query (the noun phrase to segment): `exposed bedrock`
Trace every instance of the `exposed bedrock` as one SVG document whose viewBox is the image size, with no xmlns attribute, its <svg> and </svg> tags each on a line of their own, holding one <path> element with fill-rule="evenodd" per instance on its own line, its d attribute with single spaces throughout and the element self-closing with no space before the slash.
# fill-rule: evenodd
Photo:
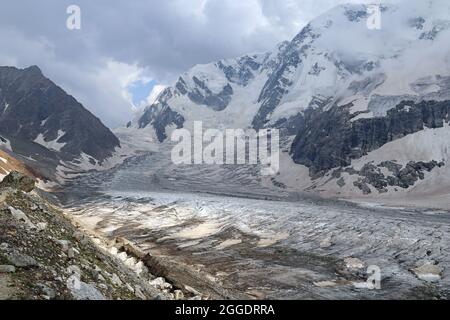
<svg viewBox="0 0 450 320">
<path fill-rule="evenodd" d="M 377 165 L 370 163 L 365 164 L 360 170 L 356 170 L 353 168 L 336 169 L 332 174 L 333 177 L 339 179 L 335 182 L 342 188 L 345 184 L 345 179 L 341 176 L 343 172 L 347 173 L 350 175 L 359 175 L 358 179 L 352 183 L 353 185 L 359 188 L 364 194 L 369 194 L 373 192 L 370 186 L 374 187 L 379 193 L 383 193 L 388 192 L 388 187 L 397 187 L 405 189 L 415 185 L 419 180 L 423 180 L 425 177 L 425 172 L 431 172 L 433 169 L 444 166 L 443 162 L 437 163 L 439 162 L 433 160 L 429 162 L 418 162 L 410 161 L 404 166 L 392 161 L 384 161 Z"/>
<path fill-rule="evenodd" d="M 172 110 L 166 101 L 172 98 L 173 94 L 170 89 L 166 89 L 160 96 L 161 101 L 153 104 L 145 109 L 144 114 L 139 118 L 138 122 L 139 128 L 144 128 L 149 125 L 153 125 L 157 136 L 159 141 L 162 142 L 167 138 L 166 127 L 173 125 L 177 127 L 177 128 L 181 128 L 185 121 L 184 117 L 180 114 Z"/>
<path fill-rule="evenodd" d="M 205 83 L 205 82 L 201 80 L 194 76 L 192 79 L 196 86 L 192 89 L 189 89 L 186 83 L 183 78 L 179 79 L 176 85 L 177 90 L 183 95 L 187 95 L 190 100 L 196 104 L 205 105 L 215 111 L 222 111 L 227 107 L 231 100 L 233 93 L 233 89 L 230 84 L 225 85 L 219 93 L 215 93 L 211 91 Z"/>
<path fill-rule="evenodd" d="M 311 176 L 320 177 L 330 169 L 349 166 L 352 159 L 357 159 L 381 147 L 387 143 L 428 128 L 440 128 L 450 121 L 449 115 L 450 101 L 427 101 L 416 103 L 409 101 L 403 101 L 394 108 L 388 111 L 385 117 L 351 120 L 358 114 L 350 114 L 350 105 L 333 107 L 328 110 L 318 109 L 308 109 L 304 116 L 305 120 L 301 123 L 291 148 L 291 153 L 295 162 L 309 167 Z"/>
<path fill-rule="evenodd" d="M 49 163 L 57 162 L 61 159 L 70 161 L 77 158 L 84 153 L 96 159 L 101 162 L 112 155 L 120 144 L 119 140 L 105 125 L 74 98 L 42 74 L 41 70 L 36 65 L 23 69 L 18 69 L 14 67 L 0 67 L 0 133 L 3 137 L 2 142 L 8 139 L 14 152 L 27 157 L 32 156 L 36 162 Z"/>
<path fill-rule="evenodd" d="M 177 128 L 181 128 L 185 121 L 183 117 L 179 114 L 170 109 L 166 104 L 160 111 L 151 112 L 154 111 L 150 108 L 144 116 L 139 120 L 143 122 L 139 123 L 143 127 L 145 127 L 144 123 L 146 122 L 151 123 L 155 126 L 155 131 L 159 141 L 162 142 L 167 138 L 166 128 L 171 125 L 175 125 Z"/>
</svg>

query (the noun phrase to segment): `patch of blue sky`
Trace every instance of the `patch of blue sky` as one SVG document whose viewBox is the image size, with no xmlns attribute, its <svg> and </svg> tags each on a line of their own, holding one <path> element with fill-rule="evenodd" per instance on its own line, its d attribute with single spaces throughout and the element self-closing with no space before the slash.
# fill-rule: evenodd
<svg viewBox="0 0 450 320">
<path fill-rule="evenodd" d="M 132 97 L 132 101 L 135 106 L 137 106 L 141 104 L 141 102 L 145 101 L 148 97 L 157 83 L 155 80 L 139 80 L 135 82 L 133 82 L 130 86 L 129 84 L 128 90 Z"/>
</svg>

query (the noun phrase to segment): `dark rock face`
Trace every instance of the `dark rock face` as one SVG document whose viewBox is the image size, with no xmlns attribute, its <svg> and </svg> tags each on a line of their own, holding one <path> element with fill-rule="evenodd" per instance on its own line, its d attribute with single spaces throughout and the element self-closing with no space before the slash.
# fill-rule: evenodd
<svg viewBox="0 0 450 320">
<path fill-rule="evenodd" d="M 310 168 L 311 174 L 319 174 L 336 167 L 343 167 L 350 164 L 351 156 L 351 126 L 348 111 L 337 108 L 333 108 L 324 112 L 319 109 L 310 109 L 306 110 L 304 115 L 305 119 L 304 124 L 298 128 L 298 132 L 292 144 L 291 151 L 293 158 L 296 163 L 304 165 Z"/>
<path fill-rule="evenodd" d="M 0 189 L 5 188 L 10 188 L 20 190 L 28 193 L 32 191 L 35 187 L 35 180 L 16 171 L 13 171 L 0 182 Z"/>
<path fill-rule="evenodd" d="M 187 95 L 190 100 L 195 103 L 201 105 L 205 105 L 209 107 L 215 111 L 222 111 L 227 107 L 231 100 L 233 93 L 233 89 L 230 84 L 225 85 L 221 92 L 216 94 L 211 91 L 203 81 L 194 76 L 192 79 L 194 82 L 196 87 L 192 89 L 187 87 L 185 80 L 181 76 L 178 80 L 175 86 L 177 92 L 183 95 Z M 161 99 L 159 101 L 165 101 L 167 100 Z"/>
<path fill-rule="evenodd" d="M 425 178 L 425 172 L 431 172 L 434 168 L 439 168 L 445 165 L 443 162 L 439 163 L 437 161 L 425 162 L 415 162 L 411 161 L 404 166 L 398 164 L 393 161 L 385 161 L 377 165 L 370 163 L 365 164 L 359 171 L 355 170 L 352 168 L 338 169 L 333 172 L 333 176 L 340 177 L 342 172 L 345 172 L 351 175 L 359 175 L 360 177 L 353 184 L 361 190 L 364 194 L 368 194 L 372 193 L 369 185 L 373 186 L 380 193 L 388 192 L 388 186 L 406 189 L 415 185 L 416 182 Z M 336 183 L 342 188 L 345 184 L 343 178 L 341 178 Z M 382 172 L 383 167 L 389 170 L 390 174 L 386 174 Z"/>
<path fill-rule="evenodd" d="M 258 99 L 261 104 L 261 106 L 257 114 L 253 120 L 252 125 L 255 129 L 260 129 L 267 123 L 269 115 L 271 114 L 280 103 L 282 99 L 289 90 L 293 83 L 289 79 L 289 75 L 291 71 L 297 68 L 302 61 L 302 56 L 305 55 L 305 51 L 309 48 L 308 42 L 320 36 L 313 33 L 311 26 L 307 25 L 283 50 L 280 54 L 280 61 L 277 67 L 272 72 L 264 86 Z"/>
<path fill-rule="evenodd" d="M 242 86 L 246 86 L 250 80 L 251 80 L 255 77 L 253 72 L 259 70 L 262 65 L 256 61 L 255 62 L 255 57 L 248 56 L 244 56 L 237 61 L 237 67 L 230 66 L 221 61 L 218 62 L 217 65 L 224 73 L 227 78 L 231 83 L 235 83 Z"/>
<path fill-rule="evenodd" d="M 171 89 L 165 89 L 158 100 L 160 101 L 148 107 L 138 121 L 139 128 L 144 128 L 148 126 L 148 125 L 152 125 L 155 129 L 156 134 L 160 143 L 167 139 L 166 128 L 171 125 L 175 125 L 178 129 L 182 128 L 185 120 L 182 115 L 172 110 L 169 106 L 166 101 L 171 98 L 173 94 Z M 180 81 L 177 83 L 180 84 Z"/>
<path fill-rule="evenodd" d="M 187 93 L 190 100 L 196 104 L 205 105 L 209 107 L 215 111 L 221 111 L 225 109 L 231 101 L 231 97 L 233 93 L 232 87 L 228 84 L 224 87 L 220 93 L 215 94 L 207 87 L 205 83 L 194 76 L 193 80 L 197 86 L 194 90 Z"/>
<path fill-rule="evenodd" d="M 305 122 L 304 116 L 300 113 L 296 115 L 288 118 L 283 118 L 278 120 L 273 126 L 273 128 L 280 130 L 280 136 L 284 137 L 285 136 L 294 136 L 298 132 L 298 128 L 304 125 L 304 120 Z"/>
<path fill-rule="evenodd" d="M 335 106 L 325 112 L 321 109 L 309 110 L 305 111 L 305 122 L 300 128 L 292 145 L 291 152 L 295 162 L 309 167 L 312 175 L 321 175 L 332 168 L 349 166 L 352 159 L 357 159 L 381 147 L 387 143 L 422 130 L 426 127 L 431 128 L 443 127 L 444 123 L 450 121 L 449 113 L 450 101 L 437 102 L 433 101 L 427 101 L 416 103 L 409 101 L 404 101 L 394 108 L 388 111 L 386 116 L 367 119 L 361 119 L 351 122 L 353 116 L 349 112 L 349 106 Z"/>
<path fill-rule="evenodd" d="M 167 126 L 174 125 L 178 128 L 182 128 L 185 121 L 184 117 L 179 114 L 171 109 L 165 102 L 161 105 L 153 105 L 148 108 L 139 120 L 139 128 L 143 128 L 150 124 L 153 125 L 159 141 L 162 142 L 167 138 L 166 129 Z"/>
<path fill-rule="evenodd" d="M 23 70 L 12 67 L 0 67 L 0 133 L 10 140 L 14 150 L 25 155 L 33 155 L 37 153 L 47 153 L 44 158 L 54 158 L 49 153 L 59 153 L 58 157 L 68 161 L 78 157 L 82 153 L 87 154 L 100 161 L 112 155 L 114 149 L 120 145 L 118 140 L 110 130 L 103 125 L 101 121 L 84 108 L 81 104 L 44 76 L 38 67 L 34 66 Z M 41 133 L 45 142 L 53 141 L 60 137 L 56 142 L 65 145 L 59 150 L 43 151 L 41 147 L 33 142 Z"/>
<path fill-rule="evenodd" d="M 442 31 L 440 28 L 435 26 L 431 31 L 422 33 L 420 36 L 420 39 L 427 40 L 434 40 L 438 34 Z"/>
<path fill-rule="evenodd" d="M 305 125 L 305 115 L 302 113 L 298 113 L 297 115 L 288 117 L 286 118 L 282 118 L 276 121 L 271 127 L 279 129 L 281 137 L 287 137 L 294 136 L 298 133 L 298 129 Z M 313 96 L 307 108 L 313 110 L 313 109 L 322 108 L 329 104 L 332 98 L 328 98 L 317 96 Z"/>
<path fill-rule="evenodd" d="M 367 17 L 367 15 L 368 15 L 366 10 L 362 10 L 347 9 L 344 13 L 346 17 L 347 17 L 349 21 L 356 22 Z"/>
<path fill-rule="evenodd" d="M 419 17 L 412 19 L 409 21 L 409 25 L 412 27 L 416 28 L 418 30 L 423 30 L 424 26 L 424 25 L 426 21 L 423 17 Z"/>
</svg>

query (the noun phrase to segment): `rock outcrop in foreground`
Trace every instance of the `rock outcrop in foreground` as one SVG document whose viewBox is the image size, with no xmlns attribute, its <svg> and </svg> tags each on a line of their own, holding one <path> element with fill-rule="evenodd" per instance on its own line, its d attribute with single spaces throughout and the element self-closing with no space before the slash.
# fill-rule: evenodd
<svg viewBox="0 0 450 320">
<path fill-rule="evenodd" d="M 169 299 L 175 296 L 168 290 L 164 291 L 154 284 L 155 280 L 143 266 L 138 271 L 129 269 L 124 263 L 100 248 L 93 240 L 82 233 L 58 210 L 44 200 L 35 192 L 31 192 L 34 188 L 34 180 L 16 172 L 11 172 L 0 184 L 0 300 L 9 299 L 83 299 L 92 300 L 115 299 Z M 178 299 L 182 297 L 182 292 L 175 292 Z M 171 286 L 161 279 L 155 281 Z"/>
</svg>

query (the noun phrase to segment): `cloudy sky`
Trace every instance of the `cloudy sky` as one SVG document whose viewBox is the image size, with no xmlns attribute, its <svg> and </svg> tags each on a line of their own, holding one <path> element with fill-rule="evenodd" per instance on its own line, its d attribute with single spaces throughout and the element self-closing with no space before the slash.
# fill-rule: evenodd
<svg viewBox="0 0 450 320">
<path fill-rule="evenodd" d="M 173 83 L 180 73 L 199 63 L 207 63 L 223 58 L 229 58 L 248 53 L 271 50 L 277 43 L 293 38 L 308 21 L 337 4 L 352 2 L 369 2 L 363 0 L 141 0 L 2 0 L 0 4 L 0 65 L 23 67 L 37 64 L 44 74 L 77 98 L 86 107 L 111 127 L 121 126 L 133 117 L 133 107 L 143 105 L 154 97 L 162 87 Z M 70 30 L 66 27 L 67 7 L 74 4 L 81 8 L 81 30 Z"/>
</svg>

